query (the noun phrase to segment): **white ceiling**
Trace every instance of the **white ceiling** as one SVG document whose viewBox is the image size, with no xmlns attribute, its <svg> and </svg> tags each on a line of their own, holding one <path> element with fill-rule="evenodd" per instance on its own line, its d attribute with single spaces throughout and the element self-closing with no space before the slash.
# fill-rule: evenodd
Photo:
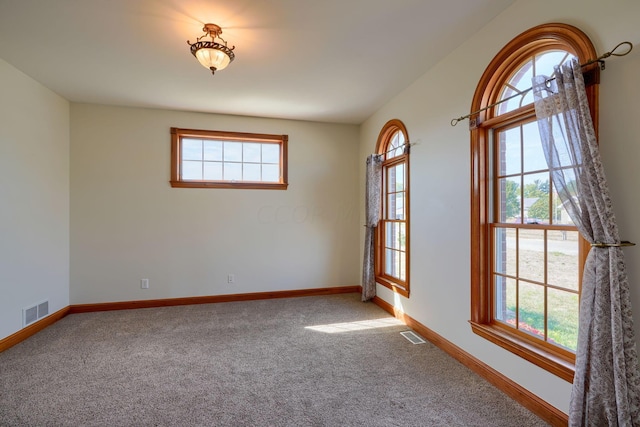
<svg viewBox="0 0 640 427">
<path fill-rule="evenodd" d="M 359 124 L 511 4 L 514 0 L 108 0 L 0 0 L 0 57 L 70 101 L 307 120 Z M 235 46 L 236 60 L 214 76 L 191 55 L 187 43 L 202 35 L 202 25 L 208 21 L 223 27 L 222 37 Z"/>
</svg>

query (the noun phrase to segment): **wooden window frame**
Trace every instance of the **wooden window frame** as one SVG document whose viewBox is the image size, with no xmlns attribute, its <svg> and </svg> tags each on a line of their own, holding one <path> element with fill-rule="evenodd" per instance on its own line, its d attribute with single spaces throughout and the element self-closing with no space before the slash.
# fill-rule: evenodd
<svg viewBox="0 0 640 427">
<path fill-rule="evenodd" d="M 490 187 L 492 183 L 489 155 L 490 134 L 492 130 L 535 115 L 533 103 L 495 117 L 496 107 L 481 112 L 470 119 L 471 162 L 471 317 L 469 322 L 474 333 L 525 359 L 567 381 L 573 382 L 575 357 L 537 342 L 518 332 L 498 325 L 493 320 L 491 266 L 492 259 L 491 248 Z M 552 23 L 531 28 L 514 38 L 497 54 L 486 69 L 479 82 L 472 101 L 471 111 L 478 111 L 498 101 L 502 86 L 532 53 L 558 48 L 572 52 L 581 63 L 597 58 L 596 51 L 587 35 L 577 28 L 566 24 Z M 597 63 L 583 69 L 594 127 L 598 130 L 598 98 L 599 68 Z M 583 240 L 580 249 L 581 256 L 585 257 L 589 249 L 587 242 Z"/>
<path fill-rule="evenodd" d="M 288 135 L 278 135 L 205 130 L 186 129 L 171 127 L 171 176 L 170 183 L 172 187 L 181 188 L 221 188 L 286 190 L 288 186 L 288 165 L 287 161 L 288 155 L 287 151 Z M 276 143 L 280 145 L 280 173 L 279 182 L 234 181 L 192 180 L 182 180 L 180 170 L 182 162 L 181 155 L 181 146 L 182 138 L 193 138 L 226 141 L 265 143 Z"/>
<path fill-rule="evenodd" d="M 375 278 L 377 283 L 388 288 L 397 293 L 408 298 L 410 294 L 410 195 L 409 150 L 407 147 L 401 155 L 388 159 L 383 156 L 382 171 L 382 187 L 381 220 L 379 224 L 376 228 L 375 239 Z M 388 167 L 396 166 L 403 163 L 405 167 L 405 218 L 404 222 L 406 227 L 405 254 L 405 280 L 402 281 L 397 278 L 384 273 L 385 257 L 384 259 L 385 247 L 385 229 L 383 219 L 383 207 L 387 192 L 385 175 Z M 393 118 L 384 125 L 379 135 L 376 146 L 376 153 L 384 156 L 389 149 L 389 144 L 393 135 L 398 131 L 402 133 L 405 139 L 405 143 L 409 144 L 409 136 L 406 128 L 402 121 Z"/>
</svg>

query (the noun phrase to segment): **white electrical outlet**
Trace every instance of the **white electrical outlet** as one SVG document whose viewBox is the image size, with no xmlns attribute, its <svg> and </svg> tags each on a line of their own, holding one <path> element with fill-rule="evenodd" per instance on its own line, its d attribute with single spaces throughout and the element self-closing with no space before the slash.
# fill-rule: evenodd
<svg viewBox="0 0 640 427">
<path fill-rule="evenodd" d="M 233 274 L 228 274 L 228 280 L 227 280 L 229 284 L 231 284 L 235 283 L 235 275 Z"/>
<path fill-rule="evenodd" d="M 140 284 L 141 289 L 149 289 L 149 279 L 141 279 Z"/>
</svg>

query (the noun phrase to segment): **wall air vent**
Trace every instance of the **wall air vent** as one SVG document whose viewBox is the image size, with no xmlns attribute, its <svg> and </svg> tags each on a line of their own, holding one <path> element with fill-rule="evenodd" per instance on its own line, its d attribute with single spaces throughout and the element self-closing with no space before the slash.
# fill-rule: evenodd
<svg viewBox="0 0 640 427">
<path fill-rule="evenodd" d="M 412 331 L 405 331 L 400 334 L 413 344 L 422 344 L 427 342 L 421 337 L 414 332 Z"/>
<path fill-rule="evenodd" d="M 44 301 L 29 307 L 23 309 L 23 327 L 25 327 L 44 317 L 48 315 L 49 313 L 48 301 Z"/>
</svg>

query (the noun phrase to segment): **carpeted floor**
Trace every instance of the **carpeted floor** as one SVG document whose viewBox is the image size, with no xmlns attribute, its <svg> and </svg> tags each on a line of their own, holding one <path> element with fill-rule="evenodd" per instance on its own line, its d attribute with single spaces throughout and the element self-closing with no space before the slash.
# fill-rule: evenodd
<svg viewBox="0 0 640 427">
<path fill-rule="evenodd" d="M 399 333 L 408 329 L 375 305 L 360 302 L 358 294 L 337 295 L 104 312 L 71 315 L 25 341 L 0 354 L 0 426 L 545 426 L 544 422 L 430 343 L 413 345 Z"/>
</svg>

